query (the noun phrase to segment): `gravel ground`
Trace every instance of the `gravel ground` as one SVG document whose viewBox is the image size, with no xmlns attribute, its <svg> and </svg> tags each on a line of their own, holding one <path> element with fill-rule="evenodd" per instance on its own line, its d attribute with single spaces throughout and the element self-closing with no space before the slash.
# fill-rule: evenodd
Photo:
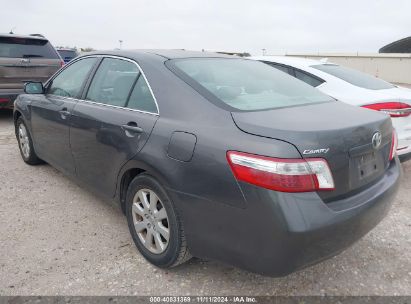
<svg viewBox="0 0 411 304">
<path fill-rule="evenodd" d="M 270 278 L 257 275 L 215 262 L 195 259 L 185 265 L 166 271 L 155 268 L 146 262 L 135 249 L 128 231 L 125 218 L 119 210 L 76 184 L 48 165 L 32 167 L 24 164 L 20 157 L 13 131 L 11 112 L 2 111 L 0 115 L 0 153 L 2 162 L 0 172 L 0 295 L 202 295 L 411 295 L 411 161 L 404 165 L 404 176 L 400 192 L 390 213 L 379 226 L 350 248 L 335 258 L 283 278 Z"/>
</svg>

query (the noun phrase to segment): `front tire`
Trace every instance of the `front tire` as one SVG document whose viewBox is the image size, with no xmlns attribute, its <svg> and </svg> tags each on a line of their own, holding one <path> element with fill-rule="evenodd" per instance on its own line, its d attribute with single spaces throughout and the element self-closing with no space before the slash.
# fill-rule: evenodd
<svg viewBox="0 0 411 304">
<path fill-rule="evenodd" d="M 135 177 L 128 187 L 126 199 L 126 214 L 130 232 L 136 246 L 145 259 L 156 266 L 164 268 L 174 267 L 192 258 L 187 247 L 184 230 L 180 219 L 171 200 L 164 189 L 154 178 L 147 174 L 142 174 Z"/>
<path fill-rule="evenodd" d="M 16 122 L 15 126 L 15 130 L 21 156 L 26 163 L 31 165 L 35 165 L 43 162 L 42 161 L 42 160 L 38 158 L 34 150 L 33 145 L 32 139 L 27 127 L 22 117 L 19 117 Z"/>
</svg>

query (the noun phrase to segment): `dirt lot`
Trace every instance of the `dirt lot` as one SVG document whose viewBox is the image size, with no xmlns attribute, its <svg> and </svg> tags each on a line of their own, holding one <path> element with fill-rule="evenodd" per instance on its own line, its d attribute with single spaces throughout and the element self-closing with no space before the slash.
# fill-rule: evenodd
<svg viewBox="0 0 411 304">
<path fill-rule="evenodd" d="M 411 161 L 404 165 L 404 175 L 400 192 L 389 215 L 379 226 L 348 250 L 332 259 L 284 278 L 267 278 L 214 262 L 195 259 L 186 265 L 167 271 L 157 269 L 146 262 L 135 249 L 128 231 L 125 218 L 119 210 L 76 184 L 48 165 L 33 167 L 24 164 L 20 157 L 12 126 L 11 112 L 0 112 L 0 153 L 1 157 L 0 182 L 0 295 L 7 295 L 181 295 L 324 295 L 411 295 Z"/>
</svg>

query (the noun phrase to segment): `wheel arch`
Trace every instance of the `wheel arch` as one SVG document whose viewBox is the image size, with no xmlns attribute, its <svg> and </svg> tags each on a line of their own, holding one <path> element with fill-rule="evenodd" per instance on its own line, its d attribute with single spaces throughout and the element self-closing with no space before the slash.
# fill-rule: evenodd
<svg viewBox="0 0 411 304">
<path fill-rule="evenodd" d="M 123 166 L 118 176 L 117 189 L 116 194 L 117 200 L 120 204 L 121 210 L 125 215 L 125 203 L 127 191 L 130 184 L 133 179 L 139 175 L 144 173 L 149 175 L 156 179 L 163 187 L 167 188 L 168 184 L 162 174 L 158 170 L 151 166 L 141 161 L 134 160 L 131 160 Z"/>
<path fill-rule="evenodd" d="M 13 114 L 13 118 L 14 124 L 15 125 L 18 119 L 18 118 L 22 116 L 22 112 L 21 114 L 20 110 L 15 110 Z"/>
<path fill-rule="evenodd" d="M 13 122 L 15 129 L 15 133 L 17 137 L 17 120 L 21 117 L 23 117 L 24 118 L 22 114 L 19 110 L 14 110 L 13 115 Z"/>
</svg>

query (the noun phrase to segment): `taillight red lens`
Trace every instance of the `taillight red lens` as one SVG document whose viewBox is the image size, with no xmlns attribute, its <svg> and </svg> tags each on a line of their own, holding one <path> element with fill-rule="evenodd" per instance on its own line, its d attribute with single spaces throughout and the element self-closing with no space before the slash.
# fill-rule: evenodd
<svg viewBox="0 0 411 304">
<path fill-rule="evenodd" d="M 383 112 L 388 114 L 392 117 L 406 117 L 410 115 L 411 113 L 411 105 L 405 103 L 399 102 L 385 102 L 383 103 L 379 103 L 361 106 L 365 108 L 366 108 Z"/>
<path fill-rule="evenodd" d="M 9 102 L 9 99 L 5 98 L 0 98 L 0 103 L 5 103 Z"/>
<path fill-rule="evenodd" d="M 321 190 L 334 190 L 334 184 L 332 175 L 326 160 L 320 158 L 300 159 L 290 159 L 274 158 L 246 153 L 233 151 L 227 151 L 227 157 L 228 161 L 236 178 L 239 180 L 265 188 L 283 192 L 305 192 Z"/>
<path fill-rule="evenodd" d="M 392 136 L 392 140 L 391 144 L 390 153 L 389 159 L 390 161 L 395 157 L 398 146 L 398 139 L 397 134 L 395 130 L 393 130 Z"/>
<path fill-rule="evenodd" d="M 60 67 L 63 67 L 65 64 L 65 62 L 63 61 L 60 62 Z"/>
</svg>

